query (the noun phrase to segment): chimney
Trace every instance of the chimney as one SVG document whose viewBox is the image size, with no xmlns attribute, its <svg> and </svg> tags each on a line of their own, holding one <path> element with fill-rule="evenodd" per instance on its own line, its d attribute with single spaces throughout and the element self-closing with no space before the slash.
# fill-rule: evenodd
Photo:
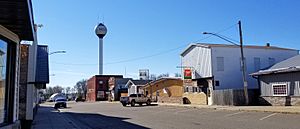
<svg viewBox="0 0 300 129">
<path fill-rule="evenodd" d="M 270 43 L 266 43 L 266 47 L 270 47 Z"/>
</svg>

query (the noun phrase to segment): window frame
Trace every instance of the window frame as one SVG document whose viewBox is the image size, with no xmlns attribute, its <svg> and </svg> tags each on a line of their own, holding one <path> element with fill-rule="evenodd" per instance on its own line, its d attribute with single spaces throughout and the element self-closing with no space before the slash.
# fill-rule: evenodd
<svg viewBox="0 0 300 129">
<path fill-rule="evenodd" d="M 219 80 L 215 80 L 215 86 L 219 87 L 220 85 L 220 81 Z"/>
<path fill-rule="evenodd" d="M 3 123 L 0 123 L 0 127 L 5 126 L 9 124 L 13 123 L 14 115 L 14 110 L 15 104 L 14 106 L 15 94 L 15 87 L 16 75 L 17 57 L 16 59 L 17 53 L 17 44 L 9 39 L 5 37 L 0 34 L 0 39 L 7 43 L 7 48 L 6 67 L 6 73 L 5 93 L 4 108 L 5 114 Z"/>
<path fill-rule="evenodd" d="M 225 58 L 223 57 L 216 57 L 216 62 L 217 66 L 216 70 L 219 71 L 225 71 Z M 221 64 L 221 62 L 222 62 L 222 63 Z"/>
<path fill-rule="evenodd" d="M 275 84 L 272 84 L 272 95 L 275 96 L 289 96 L 289 91 L 288 84 L 286 83 L 279 83 Z M 274 91 L 274 86 L 285 86 L 286 92 L 285 94 L 275 94 Z"/>
</svg>

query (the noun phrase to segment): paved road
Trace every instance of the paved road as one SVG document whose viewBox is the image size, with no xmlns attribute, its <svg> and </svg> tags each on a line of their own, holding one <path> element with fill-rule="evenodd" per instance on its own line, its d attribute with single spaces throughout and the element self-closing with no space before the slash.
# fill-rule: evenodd
<svg viewBox="0 0 300 129">
<path fill-rule="evenodd" d="M 300 129 L 300 115 L 294 114 L 288 114 L 256 112 L 234 111 L 221 110 L 192 108 L 171 106 L 161 106 L 123 107 L 118 103 L 96 102 L 98 103 L 69 103 L 69 108 L 60 110 L 64 117 L 73 123 L 75 127 L 80 128 L 87 129 L 91 128 L 96 129 L 105 129 L 109 128 L 114 129 L 132 129 L 136 128 L 145 129 L 149 128 L 164 129 Z"/>
</svg>

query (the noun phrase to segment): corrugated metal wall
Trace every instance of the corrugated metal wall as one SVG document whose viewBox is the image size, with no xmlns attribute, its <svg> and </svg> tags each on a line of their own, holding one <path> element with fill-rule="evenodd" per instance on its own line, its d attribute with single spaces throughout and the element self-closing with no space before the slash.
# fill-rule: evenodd
<svg viewBox="0 0 300 129">
<path fill-rule="evenodd" d="M 196 78 L 211 77 L 212 75 L 212 71 L 211 66 L 212 68 L 211 61 L 211 50 L 210 48 L 200 47 L 195 47 L 191 49 L 190 52 L 189 52 L 182 57 L 182 65 L 184 66 L 193 67 L 194 72 L 195 72 L 193 77 Z"/>
<path fill-rule="evenodd" d="M 298 96 L 300 96 L 300 82 L 299 84 L 300 80 L 300 72 L 295 72 L 293 73 L 277 74 L 269 75 L 265 75 L 260 77 L 261 92 L 261 96 L 273 96 L 273 93 L 272 84 L 278 84 L 287 83 L 288 87 L 288 89 L 289 95 Z"/>
</svg>

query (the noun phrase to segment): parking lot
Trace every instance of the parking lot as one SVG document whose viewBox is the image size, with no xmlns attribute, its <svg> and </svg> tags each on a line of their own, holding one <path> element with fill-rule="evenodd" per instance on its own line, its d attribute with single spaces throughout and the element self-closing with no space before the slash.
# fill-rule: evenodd
<svg viewBox="0 0 300 129">
<path fill-rule="evenodd" d="M 151 128 L 164 129 L 168 128 L 177 129 L 217 129 L 251 129 L 255 128 L 264 129 L 300 129 L 300 115 L 294 114 L 286 114 L 266 112 L 256 112 L 238 111 L 220 110 L 200 108 L 192 108 L 173 106 L 160 106 L 156 105 L 148 106 L 124 107 L 119 103 L 97 102 L 95 103 L 69 103 L 68 108 L 66 109 L 60 109 L 60 113 L 77 128 L 123 128 Z"/>
</svg>

